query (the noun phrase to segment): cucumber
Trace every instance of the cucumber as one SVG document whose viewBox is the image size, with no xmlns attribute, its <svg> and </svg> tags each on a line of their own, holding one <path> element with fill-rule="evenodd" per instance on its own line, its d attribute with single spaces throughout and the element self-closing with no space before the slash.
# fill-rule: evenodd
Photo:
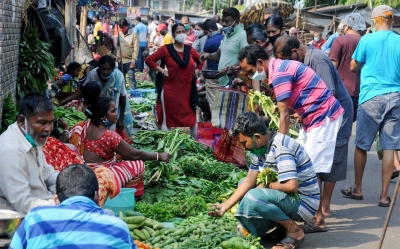
<svg viewBox="0 0 400 249">
<path fill-rule="evenodd" d="M 146 218 L 143 216 L 134 216 L 130 217 L 123 217 L 119 218 L 122 219 L 124 221 L 128 224 L 139 224 L 143 223 L 143 220 L 144 222 Z"/>
<path fill-rule="evenodd" d="M 133 232 L 136 236 L 140 238 L 141 241 L 145 241 L 146 240 L 146 236 L 139 230 L 138 229 L 134 229 Z"/>
<path fill-rule="evenodd" d="M 125 214 L 127 217 L 136 216 L 144 216 L 142 213 L 131 210 L 127 210 L 126 212 L 125 210 Z"/>
<path fill-rule="evenodd" d="M 145 226 L 144 225 L 144 229 L 146 229 L 152 237 L 155 236 L 156 233 L 155 230 L 152 229 L 152 228 Z"/>
<path fill-rule="evenodd" d="M 175 232 L 171 234 L 171 236 L 175 236 L 180 235 L 186 230 L 182 228 L 179 229 L 175 231 Z"/>
<path fill-rule="evenodd" d="M 143 222 L 139 224 L 127 224 L 129 230 L 138 229 L 136 228 L 141 228 L 143 226 Z"/>
<path fill-rule="evenodd" d="M 142 229 L 141 231 L 144 235 L 146 237 L 146 241 L 150 239 L 151 237 L 150 233 L 145 229 Z"/>
<path fill-rule="evenodd" d="M 159 223 L 157 221 L 150 219 L 146 218 L 145 221 L 145 226 L 152 227 L 157 223 Z"/>
<path fill-rule="evenodd" d="M 131 231 L 130 233 L 131 237 L 135 240 L 140 240 L 139 237 L 138 237 Z"/>
</svg>

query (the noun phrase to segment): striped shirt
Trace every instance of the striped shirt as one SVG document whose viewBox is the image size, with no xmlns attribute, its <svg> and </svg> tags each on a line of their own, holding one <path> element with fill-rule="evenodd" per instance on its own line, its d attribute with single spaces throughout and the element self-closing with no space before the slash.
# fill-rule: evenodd
<svg viewBox="0 0 400 249">
<path fill-rule="evenodd" d="M 288 98 L 289 102 L 289 107 L 302 117 L 304 126 L 303 127 L 306 132 L 313 128 L 323 125 L 327 116 L 332 121 L 336 120 L 344 111 L 344 110 L 323 81 L 312 69 L 297 61 L 287 60 L 283 60 L 272 58 L 269 64 L 269 82 L 272 82 L 272 86 L 278 102 Z"/>
<path fill-rule="evenodd" d="M 42 249 L 57 248 L 73 248 L 120 249 L 136 249 L 137 247 L 133 242 L 127 226 L 123 221 L 116 217 L 109 215 L 89 198 L 81 196 L 75 196 L 63 201 L 59 206 L 53 207 L 38 207 L 31 210 L 22 222 L 15 233 L 10 246 L 11 249 L 28 248 Z"/>
<path fill-rule="evenodd" d="M 262 172 L 265 167 L 270 167 L 278 172 L 278 182 L 284 182 L 293 179 L 298 179 L 299 184 L 298 191 L 300 198 L 300 206 L 297 213 L 304 221 L 309 222 L 317 212 L 320 200 L 320 192 L 317 177 L 309 157 L 303 146 L 288 136 L 280 133 L 276 133 L 269 150 L 264 156 L 258 157 L 254 157 L 250 166 L 250 170 Z"/>
</svg>

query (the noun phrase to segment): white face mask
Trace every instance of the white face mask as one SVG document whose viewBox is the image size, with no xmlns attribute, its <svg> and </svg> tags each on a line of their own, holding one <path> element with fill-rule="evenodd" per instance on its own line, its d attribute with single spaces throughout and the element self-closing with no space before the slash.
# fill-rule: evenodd
<svg viewBox="0 0 400 249">
<path fill-rule="evenodd" d="M 175 41 L 179 43 L 184 43 L 184 42 L 186 39 L 187 35 L 185 34 L 179 34 L 175 37 Z"/>
<path fill-rule="evenodd" d="M 203 35 L 203 31 L 201 30 L 196 30 L 194 31 L 197 38 L 198 37 L 199 37 Z"/>
<path fill-rule="evenodd" d="M 258 72 L 258 69 L 252 77 L 252 80 L 257 80 L 261 81 L 263 80 L 267 77 L 264 68 L 263 69 L 261 73 Z"/>
</svg>

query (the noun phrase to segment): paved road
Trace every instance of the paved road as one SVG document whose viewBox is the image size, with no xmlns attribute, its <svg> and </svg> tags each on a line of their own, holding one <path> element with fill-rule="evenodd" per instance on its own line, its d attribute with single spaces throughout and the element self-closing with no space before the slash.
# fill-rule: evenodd
<svg viewBox="0 0 400 249">
<path fill-rule="evenodd" d="M 368 155 L 367 164 L 363 180 L 363 190 L 364 200 L 359 201 L 343 197 L 339 189 L 351 185 L 354 181 L 354 150 L 355 126 L 353 126 L 353 135 L 350 140 L 348 161 L 347 180 L 337 183 L 333 196 L 331 208 L 333 212 L 331 218 L 326 219 L 328 228 L 328 232 L 324 233 L 306 234 L 306 239 L 303 243 L 300 248 L 309 249 L 324 248 L 337 249 L 341 248 L 356 249 L 376 249 L 382 232 L 383 225 L 385 221 L 388 208 L 378 207 L 379 198 L 381 187 L 381 161 L 378 160 L 375 148 L 375 143 Z M 400 243 L 399 239 L 400 231 L 400 200 L 397 200 L 392 215 L 382 249 L 396 249 L 400 248 Z M 392 198 L 397 179 L 391 181 L 390 194 Z M 268 243 L 266 248 L 270 248 L 273 244 Z"/>
</svg>

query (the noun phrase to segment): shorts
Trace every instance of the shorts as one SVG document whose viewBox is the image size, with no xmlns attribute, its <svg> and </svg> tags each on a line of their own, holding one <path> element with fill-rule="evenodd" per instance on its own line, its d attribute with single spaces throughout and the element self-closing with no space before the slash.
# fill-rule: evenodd
<svg viewBox="0 0 400 249">
<path fill-rule="evenodd" d="M 335 182 L 345 180 L 347 176 L 347 168 L 348 146 L 348 140 L 346 139 L 341 139 L 336 142 L 335 150 L 334 155 L 332 167 L 330 173 L 319 173 L 318 176 L 321 181 L 330 182 Z"/>
<path fill-rule="evenodd" d="M 297 140 L 305 149 L 310 158 L 316 173 L 330 173 L 333 161 L 336 143 L 337 135 L 342 123 L 343 118 L 343 114 L 341 114 L 340 117 L 333 121 L 331 121 L 329 117 L 326 117 L 323 125 L 313 128 L 306 132 L 302 128 L 300 131 Z"/>
<path fill-rule="evenodd" d="M 379 95 L 359 105 L 357 115 L 357 120 L 355 145 L 362 150 L 369 151 L 375 139 L 377 132 L 379 132 L 379 142 L 381 150 L 395 150 L 400 148 L 400 92 L 394 92 L 392 93 Z"/>
</svg>

